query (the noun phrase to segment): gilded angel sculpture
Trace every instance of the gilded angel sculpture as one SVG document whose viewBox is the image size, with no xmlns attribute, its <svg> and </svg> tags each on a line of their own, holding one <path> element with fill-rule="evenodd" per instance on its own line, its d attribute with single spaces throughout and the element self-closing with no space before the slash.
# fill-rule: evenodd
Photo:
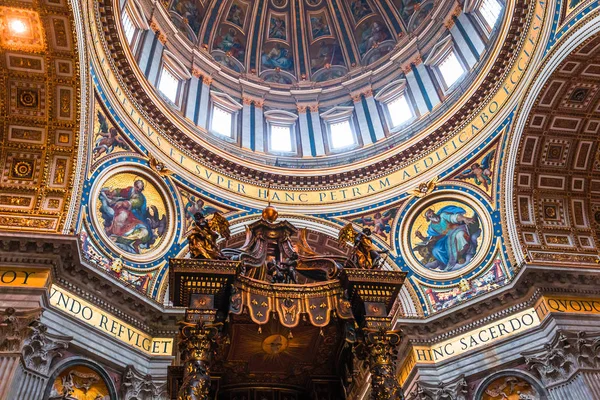
<svg viewBox="0 0 600 400">
<path fill-rule="evenodd" d="M 194 216 L 194 226 L 188 238 L 189 248 L 192 258 L 212 260 L 226 260 L 227 258 L 222 254 L 217 245 L 217 241 L 219 237 L 227 239 L 230 237 L 229 223 L 219 212 L 215 212 L 210 220 L 207 220 L 203 213 L 197 212 Z"/>
<path fill-rule="evenodd" d="M 351 246 L 353 250 L 349 259 L 356 264 L 359 268 L 368 269 L 373 269 L 380 268 L 383 261 L 381 254 L 387 253 L 387 250 L 381 251 L 376 250 L 373 244 L 371 237 L 372 234 L 370 228 L 364 228 L 362 231 L 358 232 L 354 229 L 351 223 L 349 223 L 340 230 L 338 237 L 338 242 L 341 247 Z"/>
</svg>

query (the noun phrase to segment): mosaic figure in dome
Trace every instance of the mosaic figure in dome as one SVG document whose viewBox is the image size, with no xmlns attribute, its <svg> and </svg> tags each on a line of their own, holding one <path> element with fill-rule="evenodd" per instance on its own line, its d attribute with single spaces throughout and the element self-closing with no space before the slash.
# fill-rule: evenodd
<svg viewBox="0 0 600 400">
<path fill-rule="evenodd" d="M 315 49 L 311 48 L 311 70 L 313 73 L 323 68 L 333 65 L 340 65 L 344 63 L 343 56 L 339 44 L 331 40 L 322 40 Z"/>
<path fill-rule="evenodd" d="M 520 377 L 512 376 L 505 376 L 497 379 L 490 383 L 485 390 L 482 397 L 482 400 L 498 400 L 502 399 L 509 400 L 538 400 L 540 397 L 535 388 L 528 382 Z"/>
<path fill-rule="evenodd" d="M 289 50 L 277 44 L 268 51 L 263 53 L 261 57 L 262 67 L 274 69 L 279 68 L 283 70 L 289 71 L 293 70 L 293 60 Z"/>
<path fill-rule="evenodd" d="M 97 120 L 98 126 L 96 130 L 96 137 L 93 150 L 92 151 L 94 158 L 97 158 L 104 154 L 109 154 L 115 150 L 115 149 L 130 150 L 130 147 L 124 139 L 120 135 L 116 128 L 109 125 L 107 118 L 99 108 L 97 111 Z"/>
<path fill-rule="evenodd" d="M 246 14 L 245 10 L 243 6 L 237 2 L 234 2 L 228 12 L 226 20 L 231 23 L 243 29 Z"/>
<path fill-rule="evenodd" d="M 103 187 L 99 194 L 100 210 L 101 216 L 104 221 L 104 229 L 107 236 L 121 249 L 133 254 L 141 254 L 153 247 L 157 240 L 164 236 L 167 228 L 167 219 L 165 214 L 160 212 L 157 206 L 153 204 L 149 205 L 144 193 L 145 187 L 145 182 L 138 178 L 133 181 L 131 186 L 114 188 L 110 186 Z"/>
<path fill-rule="evenodd" d="M 187 202 L 184 207 L 185 212 L 186 228 L 191 227 L 194 223 L 194 217 L 197 213 L 201 213 L 205 215 L 210 215 L 220 211 L 215 208 L 209 205 L 205 204 L 204 200 L 193 195 L 189 195 L 187 198 Z"/>
<path fill-rule="evenodd" d="M 463 207 L 455 205 L 447 205 L 440 208 L 437 212 L 432 208 L 427 209 L 423 215 L 428 226 L 425 236 L 420 230 L 420 225 L 413 234 L 422 241 L 413 248 L 421 257 L 421 261 L 426 268 L 436 271 L 446 272 L 455 271 L 466 265 L 476 254 L 481 231 L 479 219 L 474 211 L 472 216 L 467 216 L 467 211 Z"/>
<path fill-rule="evenodd" d="M 230 28 L 223 34 L 223 28 L 221 28 L 217 40 L 215 47 L 221 50 L 242 62 L 243 62 L 245 53 L 245 49 L 243 44 L 238 35 L 238 31 L 234 28 Z"/>
<path fill-rule="evenodd" d="M 469 169 L 467 169 L 457 176 L 457 179 L 463 180 L 467 180 L 472 179 L 477 186 L 483 186 L 486 191 L 487 191 L 492 182 L 493 168 L 493 164 L 495 157 L 495 149 L 486 154 L 480 162 L 474 162 Z"/>
<path fill-rule="evenodd" d="M 390 39 L 390 35 L 387 29 L 381 21 L 373 21 L 368 23 L 366 28 L 360 35 L 360 41 L 358 46 L 360 54 L 363 55 L 383 41 Z"/>
<path fill-rule="evenodd" d="M 429 303 L 434 310 L 440 310 L 448 308 L 465 301 L 498 288 L 507 283 L 509 278 L 504 271 L 503 263 L 501 259 L 497 258 L 486 272 L 468 281 L 468 287 L 460 287 L 460 284 L 450 290 L 437 290 L 432 288 L 428 288 L 424 290 Z"/>
<path fill-rule="evenodd" d="M 360 21 L 363 17 L 372 13 L 372 9 L 367 0 L 351 0 L 349 6 L 353 17 L 355 22 Z"/>
<path fill-rule="evenodd" d="M 325 36 L 331 35 L 331 31 L 326 19 L 325 15 L 311 15 L 310 20 L 312 39 L 314 40 L 319 38 Z"/>
<path fill-rule="evenodd" d="M 266 82 L 282 84 L 291 84 L 294 82 L 293 81 L 290 77 L 279 72 L 275 71 L 276 72 L 270 72 L 266 74 L 262 75 L 263 80 Z"/>
<path fill-rule="evenodd" d="M 398 209 L 390 209 L 383 211 L 379 211 L 371 215 L 363 216 L 352 221 L 353 222 L 364 227 L 369 227 L 372 231 L 373 234 L 381 236 L 386 241 L 391 230 L 391 225 L 397 213 Z"/>
<path fill-rule="evenodd" d="M 277 39 L 286 40 L 287 38 L 286 21 L 284 17 L 276 16 L 271 16 L 270 21 L 270 26 L 268 36 L 269 39 Z"/>
<path fill-rule="evenodd" d="M 198 35 L 200 31 L 202 21 L 204 17 L 204 13 L 203 6 L 202 2 L 195 0 L 174 0 L 171 5 L 171 9 L 179 14 L 190 27 L 195 34 Z"/>
<path fill-rule="evenodd" d="M 430 2 L 420 7 L 415 9 L 414 14 L 415 15 L 411 14 L 410 20 L 407 19 L 407 24 L 409 24 L 408 28 L 411 32 L 415 30 L 425 21 L 432 11 L 434 6 L 432 2 Z"/>
</svg>

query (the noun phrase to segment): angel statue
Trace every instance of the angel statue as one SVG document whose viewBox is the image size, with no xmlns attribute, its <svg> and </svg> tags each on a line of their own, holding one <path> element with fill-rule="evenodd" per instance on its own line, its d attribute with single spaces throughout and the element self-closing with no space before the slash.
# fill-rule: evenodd
<svg viewBox="0 0 600 400">
<path fill-rule="evenodd" d="M 203 213 L 198 212 L 194 214 L 194 226 L 188 238 L 189 248 L 191 254 L 193 258 L 209 260 L 226 260 L 227 258 L 222 254 L 217 245 L 217 239 L 220 237 L 227 239 L 230 237 L 229 223 L 219 212 L 215 212 L 210 220 L 206 219 Z"/>
<path fill-rule="evenodd" d="M 384 261 L 381 255 L 387 253 L 387 250 L 381 251 L 376 250 L 371 239 L 372 232 L 369 228 L 365 228 L 360 232 L 355 231 L 351 223 L 349 223 L 343 227 L 338 236 L 338 242 L 341 247 L 345 247 L 352 243 L 353 250 L 350 259 L 353 262 L 360 268 L 367 269 L 380 269 Z"/>
</svg>

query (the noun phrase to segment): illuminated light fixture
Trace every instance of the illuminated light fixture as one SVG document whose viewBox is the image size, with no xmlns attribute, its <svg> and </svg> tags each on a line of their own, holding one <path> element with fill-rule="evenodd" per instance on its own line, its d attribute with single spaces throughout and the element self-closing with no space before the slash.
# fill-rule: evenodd
<svg viewBox="0 0 600 400">
<path fill-rule="evenodd" d="M 22 51 L 39 52 L 46 50 L 46 45 L 44 29 L 42 25 L 39 13 L 33 10 L 11 7 L 0 6 L 0 48 Z"/>
<path fill-rule="evenodd" d="M 21 35 L 25 33 L 29 30 L 27 25 L 23 20 L 16 18 L 9 20 L 9 30 L 12 34 L 17 35 Z"/>
</svg>

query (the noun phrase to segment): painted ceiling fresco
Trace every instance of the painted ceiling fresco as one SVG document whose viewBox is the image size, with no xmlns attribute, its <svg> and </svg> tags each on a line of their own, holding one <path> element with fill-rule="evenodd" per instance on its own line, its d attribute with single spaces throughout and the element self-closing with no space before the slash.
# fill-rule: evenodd
<svg viewBox="0 0 600 400">
<path fill-rule="evenodd" d="M 404 35 L 413 34 L 425 26 L 433 11 L 433 1 L 409 0 L 380 1 L 364 0 L 220 0 L 172 0 L 169 6 L 171 20 L 190 41 L 209 50 L 214 59 L 229 69 L 239 73 L 256 73 L 267 82 L 290 84 L 302 80 L 321 82 L 342 77 L 353 67 L 373 64 L 390 52 Z"/>
</svg>

